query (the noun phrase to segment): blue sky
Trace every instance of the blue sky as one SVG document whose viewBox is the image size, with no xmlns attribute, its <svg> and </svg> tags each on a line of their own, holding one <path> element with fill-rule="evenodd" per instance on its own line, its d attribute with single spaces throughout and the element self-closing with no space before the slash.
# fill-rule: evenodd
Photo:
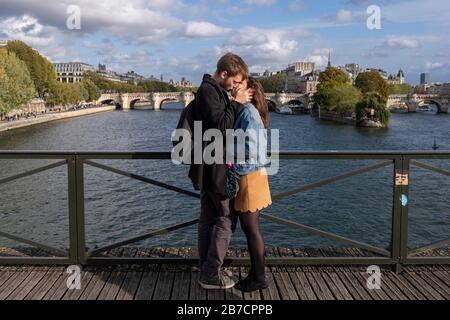
<svg viewBox="0 0 450 320">
<path fill-rule="evenodd" d="M 247 62 L 253 72 L 282 69 L 294 61 L 314 61 L 319 69 L 326 65 L 328 52 L 332 51 L 332 64 L 358 63 L 364 67 L 378 67 L 395 74 L 400 67 L 405 71 L 407 83 L 418 84 L 420 72 L 429 72 L 433 81 L 450 82 L 450 0 L 397 0 L 393 1 L 351 0 L 321 1 L 315 0 L 246 0 L 242 1 L 222 0 L 131 0 L 127 1 L 111 0 L 72 0 L 46 1 L 24 0 L 0 0 L 0 39 L 19 39 L 27 42 L 55 62 L 81 61 L 96 65 L 103 62 L 111 69 L 121 72 L 132 70 L 147 76 L 153 75 L 157 77 L 163 74 L 165 80 L 186 77 L 198 85 L 204 72 L 213 73 L 217 59 L 225 52 L 232 51 L 242 56 Z M 371 5 L 377 5 L 381 10 L 381 30 L 371 30 L 367 28 L 367 8 Z M 67 10 L 70 5 L 79 6 L 81 29 L 69 30 L 66 22 L 70 15 Z"/>
</svg>

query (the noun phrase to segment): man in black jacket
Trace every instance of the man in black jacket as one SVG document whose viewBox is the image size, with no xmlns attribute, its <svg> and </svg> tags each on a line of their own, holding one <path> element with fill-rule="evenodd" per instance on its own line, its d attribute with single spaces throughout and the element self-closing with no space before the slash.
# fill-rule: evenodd
<svg viewBox="0 0 450 320">
<path fill-rule="evenodd" d="M 201 164 L 191 164 L 189 175 L 196 189 L 201 190 L 201 213 L 198 228 L 198 246 L 200 261 L 200 273 L 199 284 L 206 289 L 226 289 L 234 286 L 235 281 L 222 270 L 223 261 L 228 248 L 231 236 L 236 227 L 237 217 L 225 192 L 226 176 L 226 164 L 222 163 L 209 165 L 205 163 Z M 202 121 L 202 134 L 209 129 L 220 129 L 224 138 L 228 129 L 233 129 L 235 118 L 242 109 L 244 104 L 252 100 L 252 93 L 240 85 L 248 76 L 248 67 L 240 57 L 229 52 L 219 60 L 216 71 L 213 76 L 204 75 L 203 81 L 196 94 L 195 121 Z M 228 92 L 234 91 L 234 99 L 230 100 Z M 225 137 L 222 145 L 225 145 Z"/>
</svg>

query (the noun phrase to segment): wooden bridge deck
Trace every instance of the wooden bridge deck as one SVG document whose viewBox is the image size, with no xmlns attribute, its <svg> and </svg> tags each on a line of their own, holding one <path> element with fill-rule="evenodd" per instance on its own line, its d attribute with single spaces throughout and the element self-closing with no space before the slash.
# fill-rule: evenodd
<svg viewBox="0 0 450 320">
<path fill-rule="evenodd" d="M 69 274 L 65 272 L 65 268 L 60 266 L 0 266 L 0 300 L 158 300 L 450 300 L 450 265 L 406 267 L 400 275 L 387 268 L 382 268 L 382 284 L 380 290 L 369 290 L 366 284 L 367 278 L 366 267 L 356 266 L 331 266 L 271 267 L 267 269 L 269 288 L 257 292 L 244 294 L 236 289 L 204 291 L 197 283 L 199 273 L 195 267 L 183 265 L 118 265 L 109 267 L 100 267 L 88 266 L 81 272 L 81 290 L 69 290 L 66 285 Z M 108 255 L 121 256 L 150 256 L 179 255 L 186 256 L 186 251 L 172 248 L 162 249 L 123 248 L 111 251 Z M 311 254 L 306 249 L 268 248 L 268 256 L 287 256 Z M 243 267 L 229 267 L 236 277 L 245 277 L 248 268 Z M 245 250 L 231 249 L 230 256 L 246 255 Z M 361 255 L 359 249 L 345 249 L 348 254 Z"/>
</svg>

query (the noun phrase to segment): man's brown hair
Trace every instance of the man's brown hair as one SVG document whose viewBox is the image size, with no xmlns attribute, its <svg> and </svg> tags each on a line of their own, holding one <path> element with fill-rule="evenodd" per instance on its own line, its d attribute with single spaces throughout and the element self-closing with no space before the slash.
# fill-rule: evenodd
<svg viewBox="0 0 450 320">
<path fill-rule="evenodd" d="M 248 75 L 248 67 L 241 57 L 233 53 L 229 52 L 220 59 L 217 64 L 217 75 L 225 71 L 229 74 L 228 75 L 233 77 L 239 74 L 242 74 L 244 79 L 247 79 Z"/>
</svg>

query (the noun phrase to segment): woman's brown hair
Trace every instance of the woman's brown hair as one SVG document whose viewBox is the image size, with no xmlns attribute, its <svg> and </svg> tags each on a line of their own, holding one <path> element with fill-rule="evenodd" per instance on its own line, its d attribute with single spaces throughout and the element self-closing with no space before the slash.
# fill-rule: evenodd
<svg viewBox="0 0 450 320">
<path fill-rule="evenodd" d="M 267 102 L 265 96 L 264 90 L 262 86 L 258 80 L 252 77 L 248 77 L 248 88 L 250 88 L 254 90 L 253 100 L 252 103 L 254 104 L 258 111 L 260 115 L 265 128 L 267 129 L 269 126 L 269 111 Z"/>
</svg>

